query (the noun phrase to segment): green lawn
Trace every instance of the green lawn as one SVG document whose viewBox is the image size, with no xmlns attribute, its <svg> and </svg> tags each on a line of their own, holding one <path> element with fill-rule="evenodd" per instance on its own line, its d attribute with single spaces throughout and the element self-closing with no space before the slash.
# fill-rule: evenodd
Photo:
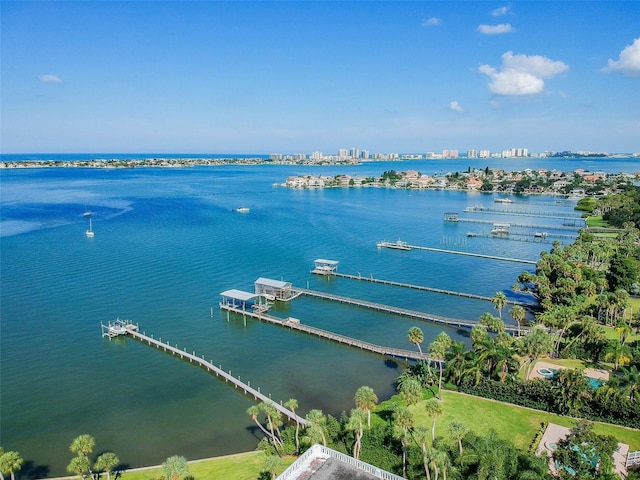
<svg viewBox="0 0 640 480">
<path fill-rule="evenodd" d="M 591 216 L 587 217 L 586 222 L 587 226 L 590 227 L 603 227 L 605 228 L 609 226 L 608 222 L 603 220 L 602 216 L 600 215 L 598 216 Z"/>
<path fill-rule="evenodd" d="M 500 437 L 513 441 L 518 448 L 524 451 L 528 450 L 530 445 L 544 421 L 570 427 L 575 424 L 575 420 L 570 418 L 451 391 L 443 391 L 443 415 L 437 418 L 436 429 L 436 436 L 447 436 L 447 425 L 455 419 L 477 433 L 483 435 L 493 428 Z M 212 480 L 222 478 L 232 480 L 255 480 L 259 478 L 264 460 L 264 452 L 254 451 L 240 454 L 189 462 L 189 473 L 197 480 Z M 629 444 L 631 451 L 640 449 L 640 430 L 632 429 L 594 422 L 594 431 L 600 434 L 611 435 L 621 442 Z M 146 469 L 125 471 L 121 477 L 125 480 L 163 480 L 163 469 L 159 466 Z M 415 416 L 416 424 L 431 427 L 431 419 L 424 411 L 424 400 L 411 408 Z M 278 475 L 296 459 L 292 458 L 282 458 Z M 385 410 L 384 402 L 377 410 Z M 100 480 L 106 480 L 106 475 L 102 475 Z"/>
<path fill-rule="evenodd" d="M 264 452 L 250 452 L 204 460 L 189 462 L 189 474 L 198 480 L 211 480 L 218 479 L 241 480 L 258 480 L 264 461 Z M 163 471 L 161 467 L 148 468 L 150 469 L 127 471 L 120 477 L 126 480 L 157 480 L 164 479 Z M 280 475 L 296 458 L 282 458 L 280 467 L 276 473 Z M 106 480 L 106 475 L 102 475 L 101 480 Z"/>
<path fill-rule="evenodd" d="M 615 327 L 608 327 L 604 327 L 606 338 L 610 340 L 619 340 L 620 338 L 616 331 Z M 633 333 L 628 336 L 626 342 L 627 344 L 634 341 L 640 341 L 640 333 Z M 636 302 L 640 306 L 638 299 L 632 299 Z M 636 311 L 634 306 L 633 311 Z"/>
<path fill-rule="evenodd" d="M 436 436 L 447 436 L 446 430 L 449 423 L 454 420 L 462 423 L 472 430 L 479 434 L 486 434 L 492 427 L 500 437 L 513 441 L 518 448 L 526 451 L 540 428 L 543 421 L 569 427 L 575 425 L 575 420 L 570 418 L 504 403 L 450 391 L 443 391 L 443 415 L 437 419 L 436 428 Z M 640 449 L 640 430 L 636 430 L 612 425 L 594 422 L 594 431 L 599 434 L 612 435 L 620 442 L 629 444 L 632 451 Z M 418 424 L 431 425 L 431 419 L 423 412 L 424 401 L 411 408 Z"/>
</svg>

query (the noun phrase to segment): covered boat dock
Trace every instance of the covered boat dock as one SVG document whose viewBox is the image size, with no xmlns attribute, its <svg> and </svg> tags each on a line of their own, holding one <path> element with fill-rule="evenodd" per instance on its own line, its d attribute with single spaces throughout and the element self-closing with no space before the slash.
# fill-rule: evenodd
<svg viewBox="0 0 640 480">
<path fill-rule="evenodd" d="M 255 282 L 255 295 L 259 295 L 262 296 L 268 300 L 274 300 L 287 301 L 297 297 L 301 293 L 298 291 L 293 289 L 292 284 L 289 282 L 282 281 L 260 277 Z"/>
<path fill-rule="evenodd" d="M 227 309 L 231 309 L 245 311 L 252 311 L 262 313 L 268 310 L 269 306 L 266 300 L 263 302 L 263 296 L 255 293 L 247 292 L 235 289 L 230 289 L 221 293 L 222 299 L 220 303 L 220 307 L 226 307 Z"/>
<path fill-rule="evenodd" d="M 315 259 L 314 262 L 314 269 L 310 272 L 314 274 L 327 275 L 335 274 L 339 263 L 339 261 L 323 259 Z"/>
</svg>

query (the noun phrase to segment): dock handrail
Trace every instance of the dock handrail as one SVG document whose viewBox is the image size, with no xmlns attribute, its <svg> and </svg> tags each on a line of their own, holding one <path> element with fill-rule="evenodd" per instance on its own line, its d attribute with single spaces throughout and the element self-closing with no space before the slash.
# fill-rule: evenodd
<svg viewBox="0 0 640 480">
<path fill-rule="evenodd" d="M 492 297 L 490 297 L 474 294 L 459 292 L 412 284 L 363 276 L 359 275 L 359 276 L 337 272 L 335 272 L 330 275 L 353 280 L 361 280 L 376 283 L 418 290 L 467 298 L 488 301 L 492 301 Z M 506 304 L 514 305 L 531 306 L 529 303 L 510 300 L 507 300 Z M 315 273 L 313 270 L 311 273 Z"/>
<path fill-rule="evenodd" d="M 216 375 L 223 378 L 227 381 L 242 389 L 244 393 L 253 396 L 255 400 L 260 400 L 271 405 L 283 414 L 287 418 L 305 426 L 308 422 L 304 419 L 283 406 L 242 381 L 202 358 L 195 355 L 179 349 L 161 341 L 148 336 L 132 328 L 127 328 L 127 334 L 141 341 L 162 349 L 182 358 L 186 358 L 191 362 L 195 362 L 201 367 L 209 372 L 213 372 Z"/>
<path fill-rule="evenodd" d="M 325 293 L 309 289 L 299 288 L 303 294 L 314 297 L 332 301 L 335 301 L 395 314 L 403 316 L 437 323 L 453 327 L 464 328 L 472 328 L 480 324 L 477 322 L 469 321 L 436 315 L 398 307 L 332 294 Z M 518 328 L 517 326 L 505 326 L 505 330 L 514 333 L 525 333 L 529 330 L 525 327 Z"/>
<path fill-rule="evenodd" d="M 231 312 L 261 320 L 317 336 L 379 354 L 392 357 L 416 360 L 424 360 L 436 362 L 440 362 L 442 360 L 433 358 L 426 354 L 415 351 L 382 346 L 325 330 L 294 321 L 290 318 L 286 319 L 282 319 L 271 315 L 247 311 L 235 308 L 230 305 L 221 303 L 220 308 Z M 302 293 L 305 293 L 303 289 Z"/>
</svg>

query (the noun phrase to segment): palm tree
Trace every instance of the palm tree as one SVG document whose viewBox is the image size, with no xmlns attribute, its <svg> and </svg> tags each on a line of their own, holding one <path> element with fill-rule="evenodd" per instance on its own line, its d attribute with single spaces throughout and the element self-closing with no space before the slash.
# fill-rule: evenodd
<svg viewBox="0 0 640 480">
<path fill-rule="evenodd" d="M 110 474 L 115 467 L 119 465 L 120 461 L 116 454 L 112 452 L 106 452 L 98 456 L 94 465 L 94 469 L 99 472 L 100 471 L 105 471 L 107 475 L 107 480 L 110 480 Z"/>
<path fill-rule="evenodd" d="M 545 325 L 551 328 L 555 328 L 558 336 L 555 348 L 555 351 L 558 351 L 564 334 L 569 327 L 576 322 L 578 313 L 576 306 L 565 306 L 561 305 L 559 306 L 554 306 L 550 309 L 539 315 L 538 319 L 542 321 Z"/>
<path fill-rule="evenodd" d="M 76 460 L 76 468 L 87 466 L 85 471 L 91 474 L 91 465 L 88 457 L 92 452 L 95 445 L 95 439 L 91 436 L 87 434 L 82 434 L 74 439 L 69 449 L 72 453 L 76 453 L 78 459 L 83 457 L 83 460 Z M 78 473 L 76 469 L 71 473 Z M 71 466 L 70 462 L 69 466 Z"/>
<path fill-rule="evenodd" d="M 539 358 L 549 353 L 553 347 L 553 338 L 546 332 L 542 326 L 536 325 L 525 335 L 517 339 L 516 344 L 516 349 L 524 358 L 523 367 L 527 366 L 525 375 L 525 379 L 529 379 L 529 377 L 535 361 Z"/>
<path fill-rule="evenodd" d="M 623 321 L 620 321 L 617 326 L 615 330 L 619 337 L 620 341 L 620 342 L 623 346 L 625 344 L 628 337 L 632 332 L 632 330 L 631 326 L 627 323 Z"/>
<path fill-rule="evenodd" d="M 394 410 L 393 415 L 393 436 L 401 441 L 402 449 L 402 458 L 403 476 L 406 477 L 406 457 L 408 445 L 408 435 L 414 424 L 414 419 L 408 407 L 401 405 L 397 405 Z"/>
<path fill-rule="evenodd" d="M 0 454 L 0 472 L 6 472 L 10 473 L 11 480 L 15 480 L 15 472 L 20 470 L 24 462 L 23 458 L 20 455 L 17 451 L 8 451 Z"/>
<path fill-rule="evenodd" d="M 575 415 L 579 413 L 583 405 L 583 401 L 591 398 L 590 390 L 590 386 L 586 378 L 581 370 L 567 369 L 559 370 L 556 379 L 557 383 L 559 387 L 562 400 L 562 406 L 566 412 Z"/>
<path fill-rule="evenodd" d="M 443 412 L 442 406 L 441 402 L 434 398 L 431 398 L 425 402 L 425 406 L 426 412 L 432 419 L 432 430 L 431 428 L 432 436 L 432 441 L 434 441 L 435 437 L 436 417 L 442 414 Z"/>
<path fill-rule="evenodd" d="M 275 473 L 280 464 L 280 458 L 276 455 L 265 455 L 263 466 L 263 471 L 269 473 L 272 480 L 275 479 Z"/>
<path fill-rule="evenodd" d="M 367 425 L 370 429 L 371 423 L 371 410 L 376 406 L 378 402 L 378 398 L 374 391 L 371 387 L 367 386 L 361 386 L 356 392 L 354 397 L 354 401 L 357 408 L 364 410 L 367 414 Z"/>
<path fill-rule="evenodd" d="M 281 412 L 275 408 L 272 404 L 265 402 L 261 402 L 258 406 L 259 409 L 264 412 L 267 418 L 267 423 L 271 438 L 272 438 L 274 446 L 276 450 L 280 447 L 284 452 L 284 445 L 281 439 L 279 427 L 283 424 Z"/>
<path fill-rule="evenodd" d="M 251 416 L 253 420 L 260 429 L 267 437 L 271 439 L 271 435 L 270 432 L 265 429 L 261 422 L 258 421 L 258 416 L 260 412 L 260 409 L 255 404 L 247 409 L 247 413 Z"/>
<path fill-rule="evenodd" d="M 298 418 L 296 414 L 296 409 L 299 407 L 297 399 L 292 398 L 283 404 L 285 407 L 292 411 L 295 417 L 296 425 L 295 437 L 296 449 L 296 454 L 300 453 L 299 452 L 299 423 Z"/>
<path fill-rule="evenodd" d="M 422 386 L 418 380 L 412 377 L 409 377 L 402 382 L 399 389 L 399 395 L 401 399 L 405 401 L 407 405 L 414 405 L 423 398 L 423 393 Z"/>
<path fill-rule="evenodd" d="M 484 325 L 476 325 L 472 327 L 470 337 L 471 335 L 472 345 L 473 349 L 476 350 L 478 345 L 482 344 L 485 340 L 489 339 L 487 329 Z M 482 320 L 482 315 L 481 318 Z"/>
<path fill-rule="evenodd" d="M 353 456 L 355 459 L 359 459 L 361 448 L 361 443 L 364 432 L 364 425 L 366 417 L 366 413 L 362 408 L 351 409 L 351 414 L 348 421 L 346 425 L 346 429 L 354 432 L 355 440 L 353 450 Z"/>
<path fill-rule="evenodd" d="M 327 444 L 325 432 L 326 418 L 320 409 L 312 409 L 307 414 L 305 418 L 309 423 L 306 429 L 306 439 L 312 443 L 318 443 L 320 440 L 325 447 Z"/>
<path fill-rule="evenodd" d="M 623 395 L 627 396 L 632 402 L 637 400 L 637 397 L 640 390 L 640 373 L 636 366 L 632 366 L 629 368 L 623 368 L 621 381 L 623 386 L 622 391 Z"/>
<path fill-rule="evenodd" d="M 426 454 L 427 452 L 427 440 L 429 436 L 429 430 L 423 425 L 417 425 L 414 429 L 412 433 L 413 438 L 420 447 L 422 451 L 423 455 L 423 464 L 427 480 L 430 480 L 430 472 L 428 464 L 429 463 L 429 459 Z"/>
<path fill-rule="evenodd" d="M 162 465 L 166 480 L 178 480 L 189 473 L 188 465 L 187 461 L 185 457 L 176 455 L 169 457 L 164 461 Z"/>
<path fill-rule="evenodd" d="M 437 361 L 439 368 L 439 377 L 438 392 L 437 396 L 440 398 L 442 386 L 443 366 L 447 348 L 449 348 L 442 342 L 436 340 L 430 344 L 429 349 L 429 353 L 431 357 Z"/>
<path fill-rule="evenodd" d="M 451 350 L 448 354 L 446 364 L 445 373 L 449 381 L 455 383 L 456 385 L 460 385 L 466 365 L 466 361 L 465 346 L 464 342 L 452 342 Z"/>
<path fill-rule="evenodd" d="M 67 467 L 67 471 L 77 475 L 81 478 L 85 478 L 85 476 L 89 474 L 90 470 L 90 464 L 89 460 L 86 456 L 82 455 L 78 455 L 72 459 Z"/>
<path fill-rule="evenodd" d="M 614 360 L 614 370 L 617 370 L 619 366 L 624 366 L 631 362 L 632 358 L 631 350 L 628 345 L 625 345 L 618 341 L 614 341 L 612 348 L 605 356 L 606 361 Z"/>
<path fill-rule="evenodd" d="M 70 451 L 86 457 L 91 454 L 95 445 L 95 439 L 91 436 L 87 434 L 83 434 L 75 438 L 70 446 Z"/>
<path fill-rule="evenodd" d="M 438 480 L 438 474 L 441 470 L 443 474 L 443 480 L 447 480 L 447 472 L 451 465 L 451 461 L 449 456 L 447 452 L 442 450 L 437 450 L 433 456 L 433 460 L 435 471 L 435 479 L 433 480 Z"/>
<path fill-rule="evenodd" d="M 524 320 L 526 316 L 526 312 L 524 308 L 519 305 L 514 305 L 510 310 L 510 314 L 518 326 L 518 336 L 522 335 L 521 334 L 521 324 Z"/>
<path fill-rule="evenodd" d="M 419 327 L 414 326 L 409 329 L 408 334 L 408 340 L 413 344 L 417 346 L 420 353 L 422 355 L 421 344 L 424 340 L 424 335 L 422 331 Z"/>
<path fill-rule="evenodd" d="M 507 299 L 506 295 L 502 292 L 498 291 L 492 298 L 491 301 L 496 309 L 497 309 L 499 313 L 499 316 L 502 320 L 502 316 L 501 314 L 502 310 L 506 304 L 507 303 Z"/>
<path fill-rule="evenodd" d="M 463 450 L 462 440 L 467 433 L 468 433 L 468 429 L 465 425 L 460 422 L 456 421 L 452 421 L 448 426 L 448 430 L 449 436 L 457 442 L 459 450 L 459 455 L 462 456 Z"/>
</svg>

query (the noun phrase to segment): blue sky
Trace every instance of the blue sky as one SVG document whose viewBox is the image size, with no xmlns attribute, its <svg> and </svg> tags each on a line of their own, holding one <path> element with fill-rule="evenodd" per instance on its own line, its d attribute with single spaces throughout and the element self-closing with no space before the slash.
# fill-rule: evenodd
<svg viewBox="0 0 640 480">
<path fill-rule="evenodd" d="M 90 2 L 86 1 L 0 1 L 1 13 L 1 153 L 130 152 L 185 153 L 335 153 L 338 149 L 355 147 L 373 152 L 416 152 L 523 147 L 533 151 L 554 150 L 640 152 L 640 1 L 425 2 L 189 1 Z"/>
</svg>

